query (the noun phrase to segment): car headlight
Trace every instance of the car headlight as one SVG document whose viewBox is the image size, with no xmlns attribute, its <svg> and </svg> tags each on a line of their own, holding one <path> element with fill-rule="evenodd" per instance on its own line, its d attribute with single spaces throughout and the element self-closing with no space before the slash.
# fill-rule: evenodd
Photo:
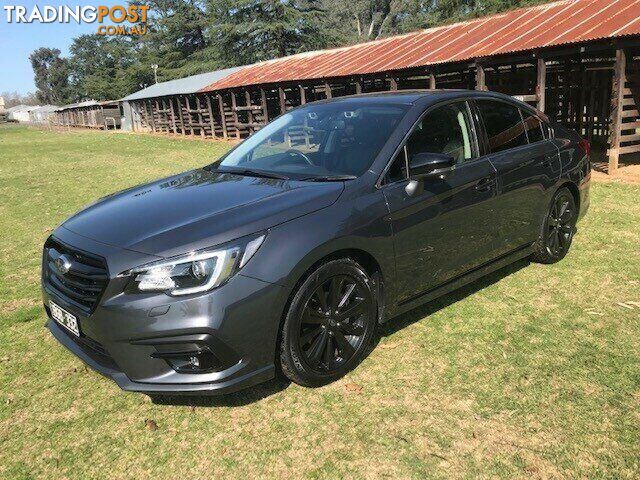
<svg viewBox="0 0 640 480">
<path fill-rule="evenodd" d="M 197 251 L 171 259 L 154 262 L 125 272 L 120 275 L 131 277 L 128 289 L 139 292 L 165 292 L 171 295 L 186 295 L 208 291 L 223 284 L 249 261 L 264 241 L 266 234 L 262 234 L 237 241 L 227 246 Z"/>
</svg>

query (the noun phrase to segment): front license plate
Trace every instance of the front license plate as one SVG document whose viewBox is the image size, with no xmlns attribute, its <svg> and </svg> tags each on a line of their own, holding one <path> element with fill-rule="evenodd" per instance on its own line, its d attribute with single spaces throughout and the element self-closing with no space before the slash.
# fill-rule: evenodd
<svg viewBox="0 0 640 480">
<path fill-rule="evenodd" d="M 50 307 L 52 318 L 59 324 L 75 335 L 79 337 L 80 333 L 78 321 L 76 316 L 68 312 L 62 308 L 52 301 L 50 301 Z"/>
</svg>

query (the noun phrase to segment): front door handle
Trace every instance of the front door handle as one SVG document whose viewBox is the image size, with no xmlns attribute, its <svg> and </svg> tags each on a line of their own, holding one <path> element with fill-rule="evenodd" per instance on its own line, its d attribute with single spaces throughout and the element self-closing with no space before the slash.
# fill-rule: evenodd
<svg viewBox="0 0 640 480">
<path fill-rule="evenodd" d="M 493 181 L 491 177 L 486 177 L 481 180 L 476 184 L 475 189 L 479 192 L 486 192 L 490 191 L 493 187 Z"/>
</svg>

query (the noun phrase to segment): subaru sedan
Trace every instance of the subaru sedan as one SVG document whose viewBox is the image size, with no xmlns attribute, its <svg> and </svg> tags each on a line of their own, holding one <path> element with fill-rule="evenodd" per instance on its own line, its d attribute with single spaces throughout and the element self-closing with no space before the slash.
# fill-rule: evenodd
<svg viewBox="0 0 640 480">
<path fill-rule="evenodd" d="M 76 214 L 57 228 L 43 246 L 42 289 L 50 333 L 76 356 L 126 390 L 156 394 L 209 394 L 230 392 L 283 375 L 302 386 L 317 387 L 337 380 L 358 365 L 375 341 L 377 326 L 522 258 L 548 264 L 562 260 L 570 249 L 578 221 L 589 207 L 590 145 L 576 133 L 549 121 L 545 115 L 526 104 L 500 94 L 472 91 L 405 91 L 343 97 L 302 106 L 285 113 L 210 165 L 108 196 Z"/>
</svg>

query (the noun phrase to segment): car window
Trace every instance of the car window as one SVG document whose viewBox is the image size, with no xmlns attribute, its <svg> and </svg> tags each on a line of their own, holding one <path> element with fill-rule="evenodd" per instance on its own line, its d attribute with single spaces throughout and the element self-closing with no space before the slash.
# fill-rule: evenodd
<svg viewBox="0 0 640 480">
<path fill-rule="evenodd" d="M 522 111 L 525 127 L 529 141 L 529 143 L 535 143 L 541 141 L 545 139 L 542 122 L 538 117 L 527 112 Z"/>
<path fill-rule="evenodd" d="M 406 157 L 405 148 L 403 147 L 397 154 L 392 163 L 389 169 L 385 178 L 385 183 L 391 183 L 406 179 L 408 178 L 408 169 Z"/>
<path fill-rule="evenodd" d="M 428 113 L 415 128 L 407 140 L 405 147 L 400 150 L 394 159 L 385 177 L 385 183 L 391 183 L 408 178 L 408 158 L 418 153 L 440 153 L 451 155 L 457 163 L 477 157 L 474 140 L 472 136 L 471 123 L 466 103 L 460 102 L 439 107 Z"/>
<path fill-rule="evenodd" d="M 422 121 L 417 125 L 407 141 L 407 153 L 409 158 L 418 153 L 438 153 L 450 155 L 459 163 L 474 157 L 473 146 L 469 119 L 465 102 L 447 105 L 437 108 L 426 115 Z"/>
<path fill-rule="evenodd" d="M 295 178 L 307 178 L 311 176 L 346 175 L 359 176 L 370 168 L 375 158 L 408 109 L 408 105 L 345 100 L 321 104 L 311 104 L 286 113 L 251 136 L 221 160 L 212 166 L 222 170 L 226 167 L 251 169 L 281 174 Z"/>
<path fill-rule="evenodd" d="M 483 120 L 489 142 L 490 152 L 496 153 L 528 144 L 523 121 L 519 109 L 515 106 L 507 103 L 490 100 L 478 100 L 477 105 Z"/>
</svg>

